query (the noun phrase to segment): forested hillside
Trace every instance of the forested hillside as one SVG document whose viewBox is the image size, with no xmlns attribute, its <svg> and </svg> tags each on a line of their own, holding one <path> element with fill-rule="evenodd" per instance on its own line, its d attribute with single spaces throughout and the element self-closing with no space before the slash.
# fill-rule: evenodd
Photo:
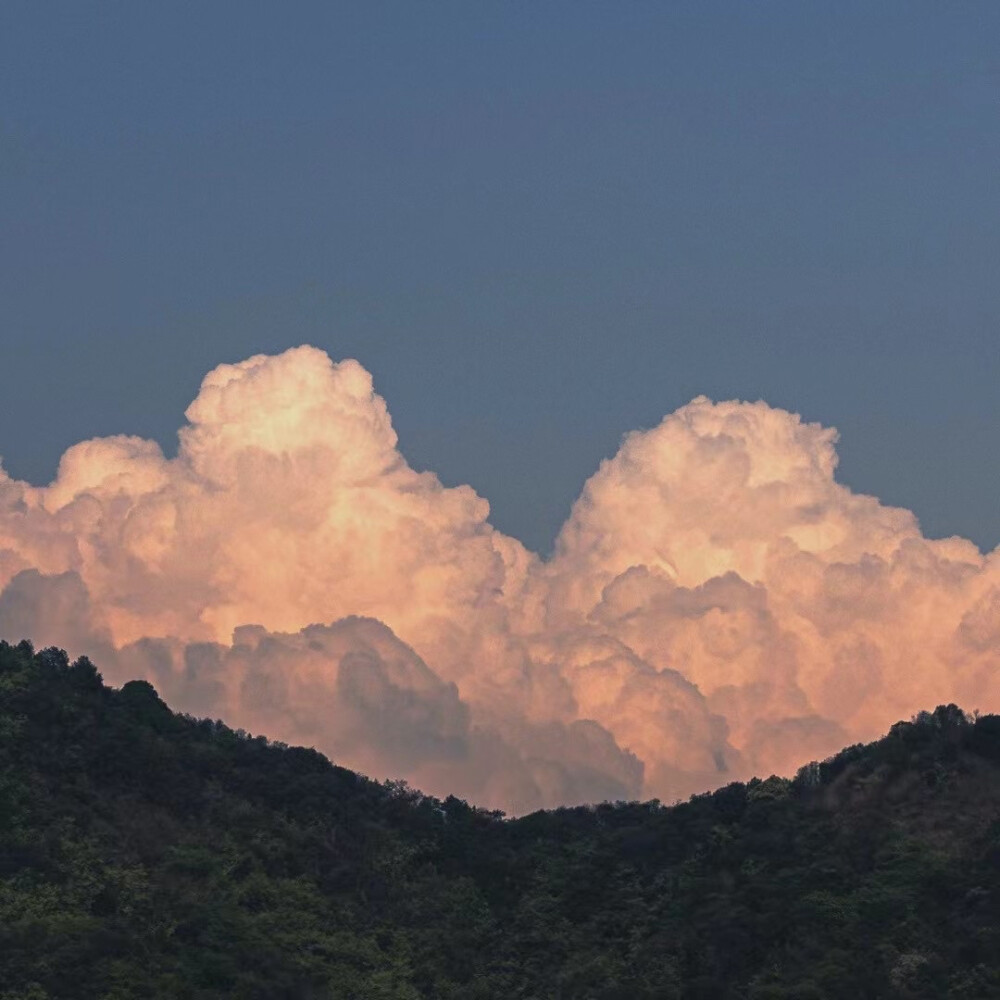
<svg viewBox="0 0 1000 1000">
<path fill-rule="evenodd" d="M 560 810 L 508 820 L 453 799 L 440 802 L 398 785 L 373 782 L 329 763 L 318 754 L 172 713 L 145 681 L 108 689 L 89 660 L 70 664 L 62 652 L 0 643 L 0 1000 L 59 998 L 436 998 L 798 998 L 1000 998 L 1000 717 L 968 718 L 952 705 L 895 726 L 886 738 L 803 769 L 796 778 L 735 784 L 669 808 L 653 803 L 621 803 Z"/>
</svg>

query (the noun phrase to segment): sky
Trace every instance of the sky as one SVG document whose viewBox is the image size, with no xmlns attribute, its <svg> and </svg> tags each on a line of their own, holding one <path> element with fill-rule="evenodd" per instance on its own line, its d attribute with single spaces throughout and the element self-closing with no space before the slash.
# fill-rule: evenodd
<svg viewBox="0 0 1000 1000">
<path fill-rule="evenodd" d="M 515 813 L 572 802 L 685 796 L 756 774 L 787 773 L 939 703 L 1000 712 L 1000 397 L 1000 223 L 1000 8 L 994 3 L 699 3 L 279 4 L 4 3 L 0 21 L 0 636 L 91 656 L 111 684 L 146 677 L 174 708 L 319 749 L 347 767 Z"/>
<path fill-rule="evenodd" d="M 985 551 L 1000 542 L 998 489 L 1000 184 L 1000 10 L 995 3 L 715 3 L 376 4 L 38 3 L 9 0 L 0 12 L 0 448 L 8 472 L 41 485 L 52 480 L 60 454 L 80 437 L 129 431 L 176 450 L 177 418 L 214 365 L 310 342 L 337 359 L 356 358 L 375 376 L 411 463 L 488 497 L 494 523 L 536 551 L 547 552 L 583 481 L 632 428 L 649 427 L 692 398 L 764 400 L 840 430 L 841 481 L 916 512 L 927 535 L 971 537 Z"/>
</svg>

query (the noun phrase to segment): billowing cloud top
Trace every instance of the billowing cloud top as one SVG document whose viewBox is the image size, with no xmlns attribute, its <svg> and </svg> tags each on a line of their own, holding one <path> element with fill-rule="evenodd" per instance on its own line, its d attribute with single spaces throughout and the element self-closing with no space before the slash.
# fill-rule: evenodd
<svg viewBox="0 0 1000 1000">
<path fill-rule="evenodd" d="M 1000 710 L 1000 571 L 997 553 L 985 556 L 967 540 L 926 540 L 912 514 L 850 491 L 834 480 L 836 433 L 764 404 L 694 400 L 648 431 L 632 432 L 586 484 L 547 562 L 488 524 L 488 504 L 469 487 L 446 488 L 431 473 L 416 473 L 401 456 L 386 406 L 361 364 L 302 347 L 214 369 L 189 408 L 176 458 L 167 459 L 155 443 L 127 436 L 88 440 L 66 451 L 53 484 L 40 488 L 0 475 L 0 635 L 92 654 L 113 682 L 147 676 L 176 707 L 324 750 L 342 764 L 514 811 L 583 800 L 656 796 L 669 800 L 754 773 L 789 770 L 942 700 L 987 710 Z"/>
</svg>

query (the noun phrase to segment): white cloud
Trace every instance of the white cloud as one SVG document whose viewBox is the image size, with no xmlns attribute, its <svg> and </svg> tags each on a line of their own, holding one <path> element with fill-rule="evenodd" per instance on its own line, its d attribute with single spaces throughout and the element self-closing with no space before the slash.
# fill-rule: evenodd
<svg viewBox="0 0 1000 1000">
<path fill-rule="evenodd" d="M 176 459 L 166 459 L 156 444 L 127 436 L 86 441 L 66 452 L 53 485 L 38 488 L 0 475 L 0 633 L 103 658 L 108 677 L 148 676 L 175 707 L 320 748 L 345 765 L 516 810 L 585 799 L 655 795 L 668 799 L 759 771 L 789 770 L 850 740 L 873 737 L 898 718 L 946 700 L 985 710 L 1000 708 L 1000 578 L 997 561 L 963 539 L 927 540 L 911 513 L 853 493 L 834 479 L 836 433 L 764 404 L 695 400 L 646 432 L 633 432 L 586 484 L 547 563 L 488 524 L 488 504 L 469 487 L 445 488 L 432 474 L 414 472 L 399 452 L 387 409 L 361 365 L 303 347 L 214 369 L 189 408 Z"/>
</svg>

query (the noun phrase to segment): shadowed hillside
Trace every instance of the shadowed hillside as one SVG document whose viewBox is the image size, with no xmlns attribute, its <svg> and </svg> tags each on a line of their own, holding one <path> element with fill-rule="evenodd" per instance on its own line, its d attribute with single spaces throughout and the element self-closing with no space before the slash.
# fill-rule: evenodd
<svg viewBox="0 0 1000 1000">
<path fill-rule="evenodd" d="M 668 809 L 656 803 L 623 803 L 560 810 L 507 820 L 452 798 L 439 802 L 397 784 L 379 784 L 332 765 L 319 754 L 172 713 L 145 681 L 110 690 L 85 658 L 71 665 L 62 652 L 0 643 L 0 1000 L 103 998 L 527 998 L 986 998 L 1000 996 L 1000 716 L 969 719 L 951 705 L 895 726 L 886 738 L 803 768 L 793 781 L 777 778 L 732 785 Z"/>
</svg>

